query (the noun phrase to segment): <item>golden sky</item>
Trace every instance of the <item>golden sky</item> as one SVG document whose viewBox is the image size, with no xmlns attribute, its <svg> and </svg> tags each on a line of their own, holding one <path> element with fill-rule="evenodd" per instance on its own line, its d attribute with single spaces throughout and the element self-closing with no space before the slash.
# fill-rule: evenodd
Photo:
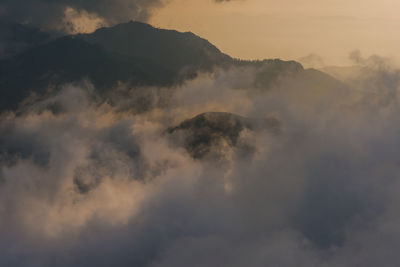
<svg viewBox="0 0 400 267">
<path fill-rule="evenodd" d="M 352 50 L 359 49 L 364 55 L 377 54 L 396 58 L 400 58 L 400 1 L 396 0 L 261 0 L 234 0 L 229 2 L 217 3 L 210 0 L 171 0 L 164 7 L 155 11 L 150 21 L 155 26 L 183 31 L 191 31 L 207 39 L 218 47 L 224 52 L 236 57 L 247 59 L 273 58 L 296 59 L 311 54 L 317 54 L 322 56 L 326 64 L 348 64 L 347 57 Z"/>
</svg>

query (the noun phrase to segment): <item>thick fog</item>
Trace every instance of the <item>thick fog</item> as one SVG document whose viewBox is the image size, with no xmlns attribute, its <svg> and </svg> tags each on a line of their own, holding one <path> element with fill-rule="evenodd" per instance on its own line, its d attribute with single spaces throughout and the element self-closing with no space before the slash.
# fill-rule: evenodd
<svg viewBox="0 0 400 267">
<path fill-rule="evenodd" d="M 88 82 L 64 85 L 59 93 L 14 112 L 2 113 L 0 123 L 0 266 L 323 266 L 396 266 L 400 259 L 396 249 L 400 244 L 399 208 L 400 170 L 399 73 L 388 61 L 377 56 L 366 59 L 354 52 L 351 57 L 359 63 L 359 72 L 338 89 L 331 87 L 312 87 L 295 77 L 281 77 L 278 84 L 267 89 L 255 84 L 256 71 L 249 67 L 232 68 L 201 75 L 174 88 L 118 88 L 108 102 L 96 95 L 96 89 Z M 242 116 L 257 124 L 273 119 L 279 129 L 256 127 L 241 129 L 236 146 L 231 144 L 225 138 L 219 138 L 205 157 L 193 158 L 180 138 L 175 138 L 166 130 L 204 112 L 228 112 Z M 243 154 L 242 143 L 251 151 Z"/>
</svg>

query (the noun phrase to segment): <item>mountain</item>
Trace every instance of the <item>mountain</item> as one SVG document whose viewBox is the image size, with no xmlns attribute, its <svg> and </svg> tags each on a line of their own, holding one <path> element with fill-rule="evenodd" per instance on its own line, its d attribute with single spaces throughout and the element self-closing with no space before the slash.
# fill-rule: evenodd
<svg viewBox="0 0 400 267">
<path fill-rule="evenodd" d="M 250 61 L 234 59 L 223 53 L 208 41 L 189 32 L 180 32 L 155 28 L 147 24 L 133 21 L 108 28 L 102 28 L 90 34 L 82 34 L 61 37 L 53 40 L 48 40 L 45 34 L 33 29 L 29 30 L 23 26 L 13 25 L 22 32 L 16 40 L 25 40 L 32 47 L 7 59 L 0 60 L 0 111 L 17 109 L 29 97 L 33 99 L 57 92 L 60 85 L 85 79 L 89 80 L 94 84 L 98 94 L 106 100 L 114 93 L 114 88 L 122 84 L 139 91 L 142 86 L 165 87 L 171 88 L 195 77 L 198 72 L 210 72 L 217 68 L 227 69 L 234 68 L 252 69 L 255 74 L 253 83 L 247 87 L 263 90 L 282 87 L 282 81 L 288 78 L 301 78 L 306 86 L 312 87 L 329 84 L 333 88 L 340 87 L 340 82 L 321 72 L 310 70 L 306 70 L 298 63 L 294 61 L 283 61 L 278 59 L 257 61 Z M 31 32 L 31 40 L 27 37 Z"/>
<path fill-rule="evenodd" d="M 211 71 L 213 67 L 230 63 L 231 58 L 221 52 L 214 46 L 207 41 L 191 33 L 180 33 L 176 31 L 156 29 L 147 24 L 136 22 L 131 22 L 108 28 L 102 28 L 91 34 L 70 36 L 63 37 L 47 43 L 36 46 L 11 58 L 0 60 L 0 92 L 2 96 L 0 103 L 0 110 L 15 109 L 23 99 L 32 94 L 41 95 L 61 84 L 87 79 L 91 80 L 101 93 L 105 93 L 121 82 L 133 86 L 170 86 L 180 83 L 189 78 L 193 78 L 198 71 Z"/>
<path fill-rule="evenodd" d="M 225 112 L 207 112 L 186 120 L 176 126 L 168 128 L 167 132 L 175 142 L 184 147 L 191 156 L 196 159 L 200 159 L 211 156 L 215 159 L 223 158 L 227 148 L 234 148 L 245 154 L 250 154 L 255 150 L 253 146 L 246 141 L 240 134 L 245 130 L 252 132 L 254 131 L 265 130 L 275 134 L 280 132 L 280 121 L 274 118 L 266 118 L 263 120 L 254 120 L 234 114 Z"/>
<path fill-rule="evenodd" d="M 167 132 L 184 147 L 193 158 L 200 159 L 213 154 L 219 158 L 223 158 L 223 148 L 225 143 L 229 147 L 237 147 L 240 143 L 240 134 L 243 130 L 252 128 L 250 122 L 245 118 L 234 114 L 221 112 L 210 112 L 201 114 L 193 118 L 184 121 L 177 126 L 168 129 Z"/>
<path fill-rule="evenodd" d="M 129 82 L 136 85 L 142 84 L 149 85 L 169 85 L 173 83 L 175 77 L 171 71 L 144 59 L 136 59 L 132 60 L 116 54 L 110 53 L 99 46 L 90 44 L 83 40 L 71 37 L 64 37 L 54 41 L 31 49 L 10 59 L 0 61 L 0 92 L 3 97 L 0 100 L 0 109 L 15 109 L 22 100 L 34 92 L 35 94 L 40 95 L 55 89 L 58 85 L 87 78 L 91 80 L 101 93 L 107 88 L 111 88 L 119 81 Z"/>
<path fill-rule="evenodd" d="M 29 26 L 11 22 L 0 20 L 0 59 L 10 57 L 28 49 L 31 47 L 38 45 L 50 40 L 51 35 Z"/>
<path fill-rule="evenodd" d="M 77 37 L 82 39 L 90 43 L 99 45 L 105 49 L 124 56 L 128 58 L 135 58 L 145 59 L 177 72 L 182 71 L 186 71 L 211 70 L 215 64 L 231 63 L 231 59 L 228 55 L 224 54 L 217 48 L 206 40 L 197 36 L 190 32 L 181 33 L 174 30 L 168 30 L 155 28 L 150 25 L 144 23 L 132 21 L 124 24 L 120 24 L 110 28 L 102 28 L 91 34 L 78 35 Z"/>
</svg>

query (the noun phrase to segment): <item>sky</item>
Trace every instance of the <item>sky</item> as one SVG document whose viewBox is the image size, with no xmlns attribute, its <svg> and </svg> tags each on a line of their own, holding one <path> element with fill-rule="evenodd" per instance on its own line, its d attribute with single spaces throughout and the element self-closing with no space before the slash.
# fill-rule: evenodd
<svg viewBox="0 0 400 267">
<path fill-rule="evenodd" d="M 400 4 L 397 0 L 356 0 L 352 1 L 336 0 L 321 1 L 317 0 L 284 0 L 280 1 L 266 0 L 241 0 L 215 3 L 211 1 L 185 0 L 172 0 L 171 2 L 156 10 L 150 19 L 150 23 L 163 28 L 176 29 L 182 31 L 191 31 L 209 40 L 223 51 L 235 57 L 247 59 L 273 58 L 296 59 L 312 54 L 319 54 L 327 65 L 346 65 L 350 63 L 347 59 L 350 52 L 357 48 L 367 55 L 376 54 L 396 58 L 400 56 L 398 49 L 400 45 L 400 16 L 398 12 Z"/>
</svg>

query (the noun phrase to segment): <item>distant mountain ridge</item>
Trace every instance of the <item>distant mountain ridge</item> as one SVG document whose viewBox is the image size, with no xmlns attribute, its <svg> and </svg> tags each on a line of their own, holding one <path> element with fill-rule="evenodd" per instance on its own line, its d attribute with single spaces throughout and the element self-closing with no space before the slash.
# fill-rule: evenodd
<svg viewBox="0 0 400 267">
<path fill-rule="evenodd" d="M 17 109 L 24 99 L 32 95 L 39 96 L 49 94 L 57 91 L 59 86 L 66 83 L 75 82 L 87 79 L 92 82 L 100 95 L 105 97 L 119 84 L 125 84 L 130 88 L 137 88 L 143 86 L 172 87 L 195 77 L 200 72 L 211 72 L 216 68 L 249 67 L 255 70 L 254 87 L 264 89 L 279 86 L 280 77 L 296 77 L 300 75 L 319 81 L 326 79 L 325 74 L 318 72 L 310 72 L 294 61 L 283 61 L 278 59 L 257 61 L 250 61 L 234 59 L 223 53 L 216 47 L 206 40 L 190 32 L 180 32 L 155 28 L 148 24 L 132 21 L 107 28 L 101 28 L 90 34 L 82 34 L 66 36 L 45 42 L 39 38 L 39 44 L 30 43 L 32 47 L 10 58 L 0 60 L 0 111 Z M 330 84 L 336 85 L 333 78 Z"/>
<path fill-rule="evenodd" d="M 233 60 L 207 41 L 191 33 L 180 33 L 176 31 L 158 29 L 144 23 L 136 22 L 129 22 L 109 28 L 102 28 L 91 34 L 84 34 L 61 37 L 53 41 L 38 45 L 11 58 L 0 60 L 0 92 L 2 96 L 0 100 L 0 110 L 17 108 L 20 102 L 32 92 L 39 95 L 48 92 L 49 86 L 54 88 L 61 84 L 86 79 L 91 80 L 99 91 L 103 92 L 113 88 L 119 82 L 127 83 L 131 86 L 170 86 L 184 81 L 195 76 L 198 71 L 211 71 L 214 66 L 228 64 Z"/>
</svg>

